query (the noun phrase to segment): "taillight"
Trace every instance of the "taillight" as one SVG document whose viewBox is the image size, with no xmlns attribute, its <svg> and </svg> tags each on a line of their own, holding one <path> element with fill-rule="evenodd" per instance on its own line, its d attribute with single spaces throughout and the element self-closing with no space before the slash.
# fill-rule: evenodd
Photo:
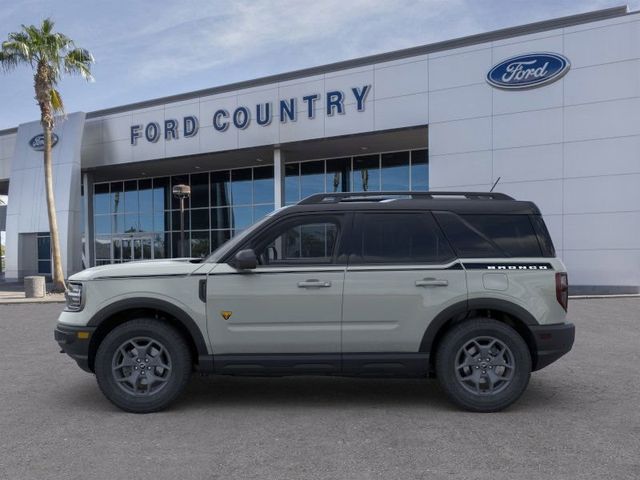
<svg viewBox="0 0 640 480">
<path fill-rule="evenodd" d="M 566 272 L 562 272 L 560 273 L 556 273 L 555 277 L 556 283 L 556 294 L 557 300 L 566 312 L 568 308 L 568 277 Z"/>
</svg>

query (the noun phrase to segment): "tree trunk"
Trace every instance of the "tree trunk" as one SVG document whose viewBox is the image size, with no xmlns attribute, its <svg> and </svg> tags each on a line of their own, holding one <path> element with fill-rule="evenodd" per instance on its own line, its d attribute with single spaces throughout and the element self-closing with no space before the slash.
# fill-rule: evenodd
<svg viewBox="0 0 640 480">
<path fill-rule="evenodd" d="M 56 293 L 64 292 L 66 288 L 62 266 L 61 251 L 60 246 L 54 195 L 53 192 L 53 182 L 51 146 L 51 137 L 52 129 L 47 124 L 43 124 L 45 145 L 44 154 L 44 166 L 47 206 L 51 240 L 52 254 L 52 268 L 53 284 L 52 291 Z"/>
</svg>

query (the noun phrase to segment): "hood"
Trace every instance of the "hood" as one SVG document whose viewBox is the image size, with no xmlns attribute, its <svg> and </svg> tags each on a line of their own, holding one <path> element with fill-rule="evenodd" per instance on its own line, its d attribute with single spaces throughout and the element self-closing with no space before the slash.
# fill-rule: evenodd
<svg viewBox="0 0 640 480">
<path fill-rule="evenodd" d="M 114 277 L 154 276 L 169 275 L 187 275 L 193 273 L 199 269 L 207 266 L 211 267 L 211 264 L 205 263 L 192 263 L 190 258 L 180 258 L 176 259 L 147 260 L 100 266 L 90 268 L 77 273 L 68 278 L 71 281 L 84 281 Z"/>
</svg>

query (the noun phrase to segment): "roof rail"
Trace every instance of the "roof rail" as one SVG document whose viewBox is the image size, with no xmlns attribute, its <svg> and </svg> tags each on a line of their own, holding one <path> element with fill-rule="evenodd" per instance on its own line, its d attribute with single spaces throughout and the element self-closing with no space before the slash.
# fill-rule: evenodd
<svg viewBox="0 0 640 480">
<path fill-rule="evenodd" d="M 424 199 L 428 199 L 451 198 L 455 197 L 473 200 L 515 200 L 504 193 L 490 192 L 433 191 L 421 192 L 406 191 L 384 192 L 378 191 L 374 192 L 354 192 L 322 193 L 311 195 L 301 200 L 297 205 L 319 204 L 349 202 L 374 202 L 413 199 L 411 200 Z"/>
</svg>

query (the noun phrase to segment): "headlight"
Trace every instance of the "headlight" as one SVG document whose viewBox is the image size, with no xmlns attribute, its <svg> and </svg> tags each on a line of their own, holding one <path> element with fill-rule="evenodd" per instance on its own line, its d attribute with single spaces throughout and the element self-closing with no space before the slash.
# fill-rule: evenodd
<svg viewBox="0 0 640 480">
<path fill-rule="evenodd" d="M 66 310 L 76 312 L 82 310 L 83 306 L 83 288 L 82 284 L 78 283 L 69 283 L 68 289 L 65 293 L 66 305 Z"/>
</svg>

